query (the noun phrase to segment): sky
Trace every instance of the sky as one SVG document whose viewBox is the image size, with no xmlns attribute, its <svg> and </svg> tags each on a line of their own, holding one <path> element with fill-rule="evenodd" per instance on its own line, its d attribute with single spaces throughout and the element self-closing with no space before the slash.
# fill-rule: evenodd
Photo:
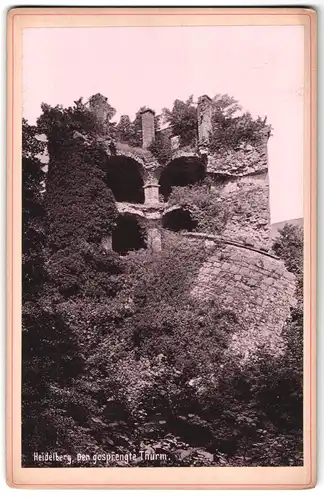
<svg viewBox="0 0 324 500">
<path fill-rule="evenodd" d="M 23 116 L 33 125 L 41 112 L 40 103 L 70 105 L 81 96 L 86 101 L 88 97 L 99 92 L 107 97 L 110 104 L 117 109 L 116 119 L 123 114 L 128 114 L 132 119 L 140 107 L 145 105 L 153 108 L 158 115 L 165 106 L 171 108 L 175 99 L 187 99 L 192 93 L 195 100 L 201 95 L 229 94 L 237 99 L 245 110 L 250 111 L 254 117 L 265 116 L 273 128 L 273 135 L 269 141 L 270 210 L 272 223 L 303 217 L 303 153 L 304 35 L 302 26 L 213 26 L 209 27 L 184 27 L 26 28 L 23 35 Z"/>
</svg>

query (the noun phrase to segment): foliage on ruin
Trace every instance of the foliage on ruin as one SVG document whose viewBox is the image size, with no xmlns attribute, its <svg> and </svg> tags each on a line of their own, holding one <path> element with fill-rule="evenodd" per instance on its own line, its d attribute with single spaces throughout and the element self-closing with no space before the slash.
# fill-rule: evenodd
<svg viewBox="0 0 324 500">
<path fill-rule="evenodd" d="M 41 295 L 45 276 L 44 266 L 46 239 L 44 228 L 44 212 L 42 194 L 42 183 L 44 179 L 44 173 L 38 156 L 43 150 L 43 143 L 38 140 L 36 127 L 29 125 L 27 121 L 23 119 L 22 126 L 22 250 L 23 254 L 22 259 L 22 353 L 23 357 L 22 370 L 23 381 L 22 386 L 22 414 L 25 424 L 23 428 L 23 454 L 32 449 L 34 444 L 35 424 L 34 419 L 39 409 L 41 398 L 40 391 L 42 387 L 42 378 L 37 376 L 39 368 L 35 362 L 36 356 L 33 352 L 32 340 L 35 336 L 35 325 L 38 325 L 37 318 L 39 299 Z"/>
<path fill-rule="evenodd" d="M 297 305 L 292 309 L 291 314 L 283 330 L 283 337 L 287 345 L 285 364 L 278 367 L 278 375 L 280 382 L 286 391 L 286 397 L 282 400 L 283 406 L 283 415 L 294 425 L 296 440 L 296 446 L 299 447 L 299 454 L 302 461 L 303 435 L 302 427 L 303 423 L 303 361 L 304 327 L 303 279 L 304 267 L 304 239 L 303 228 L 293 224 L 286 223 L 283 228 L 279 230 L 278 234 L 273 243 L 273 251 L 285 262 L 286 268 L 296 276 L 296 293 Z"/>
<path fill-rule="evenodd" d="M 84 241 L 89 243 L 98 242 L 106 235 L 111 233 L 117 217 L 117 212 L 112 194 L 105 182 L 105 168 L 106 152 L 96 140 L 87 140 L 84 134 L 95 135 L 97 123 L 92 113 L 85 109 L 80 110 L 77 106 L 66 110 L 43 105 L 43 112 L 38 121 L 38 127 L 47 137 L 47 142 L 50 158 L 46 186 L 46 205 L 49 239 L 50 245 L 53 251 L 77 244 Z"/>
<path fill-rule="evenodd" d="M 182 101 L 177 98 L 174 102 L 172 110 L 165 108 L 163 110 L 163 114 L 166 121 L 170 124 L 172 131 L 172 135 L 180 137 L 180 146 L 196 145 L 198 134 L 198 123 L 196 107 L 193 102 L 193 96 L 190 96 L 186 101 Z"/>
<path fill-rule="evenodd" d="M 165 165 L 170 161 L 172 157 L 172 153 L 171 142 L 169 138 L 163 133 L 158 133 L 155 137 L 154 141 L 152 143 L 148 148 L 151 153 L 158 161 L 161 165 Z"/>
<path fill-rule="evenodd" d="M 38 128 L 23 121 L 23 149 L 22 168 L 23 190 L 23 255 L 22 278 L 23 283 L 22 320 L 22 414 L 23 418 L 22 439 L 23 463 L 32 463 L 32 453 L 43 446 L 52 446 L 57 439 L 57 427 L 52 426 L 49 417 L 50 408 L 56 407 L 56 397 L 52 389 L 66 383 L 68 379 L 81 369 L 82 361 L 76 348 L 75 336 L 71 332 L 55 309 L 55 291 L 51 286 L 48 294 L 46 290 L 49 286 L 46 265 L 48 258 L 48 234 L 46 230 L 46 213 L 44 209 L 43 184 L 45 176 L 38 155 L 43 152 L 44 143 L 38 140 L 39 134 Z"/>
<path fill-rule="evenodd" d="M 303 287 L 303 269 L 304 247 L 303 228 L 293 224 L 286 223 L 283 228 L 279 230 L 278 235 L 275 239 L 272 247 L 274 251 L 285 263 L 288 270 L 296 275 L 298 282 L 298 294 L 302 293 Z"/>
<path fill-rule="evenodd" d="M 131 121 L 129 116 L 127 115 L 122 115 L 119 120 L 119 121 L 116 126 L 115 130 L 117 139 L 120 141 L 129 143 L 131 140 L 133 136 L 134 131 L 133 130 Z"/>
<path fill-rule="evenodd" d="M 46 244 L 44 251 L 37 261 L 37 270 L 42 273 L 42 283 L 38 283 L 39 296 L 34 295 L 31 303 L 24 301 L 23 324 L 23 346 L 24 360 L 23 373 L 24 455 L 28 455 L 27 462 L 31 460 L 31 451 L 47 445 L 49 449 L 56 443 L 58 450 L 67 446 L 76 437 L 77 425 L 70 410 L 71 403 L 66 395 L 73 395 L 74 380 L 83 369 L 82 365 L 84 358 L 83 345 L 80 341 L 80 330 L 75 328 L 76 321 L 74 301 L 80 296 L 91 297 L 93 301 L 98 300 L 98 295 L 109 298 L 116 293 L 116 281 L 114 277 L 120 272 L 115 255 L 103 255 L 99 247 L 100 239 L 112 231 L 117 215 L 114 199 L 104 180 L 103 150 L 96 140 L 98 125 L 92 114 L 77 105 L 67 109 L 43 105 L 43 111 L 34 132 L 46 134 L 49 154 L 49 162 L 43 212 L 37 207 L 37 216 L 42 216 L 42 226 L 45 230 Z M 33 214 L 29 211 L 26 216 L 26 225 L 34 224 Z M 41 195 L 40 185 L 35 199 Z M 24 189 L 28 190 L 29 184 L 25 182 Z M 24 144 L 27 138 L 24 128 Z M 24 260 L 27 253 L 24 248 Z M 28 201 L 28 192 L 25 197 Z"/>
<path fill-rule="evenodd" d="M 179 187 L 178 185 L 174 187 L 168 201 L 169 205 L 174 206 L 180 206 L 181 208 L 189 210 L 193 218 L 197 223 L 195 231 L 203 233 L 220 234 L 225 230 L 228 221 L 229 213 L 228 207 L 225 208 L 221 198 L 211 191 L 209 184 L 206 182 L 200 185 Z"/>
<path fill-rule="evenodd" d="M 269 136 L 271 128 L 267 123 L 267 118 L 257 117 L 255 120 L 249 112 L 242 112 L 242 109 L 237 100 L 230 96 L 218 94 L 213 98 L 212 127 L 209 146 L 211 151 L 218 153 L 225 153 L 232 152 L 247 145 L 256 147 L 263 141 L 265 136 Z"/>
<path fill-rule="evenodd" d="M 142 113 L 148 109 L 150 109 L 146 106 L 142 106 L 136 113 L 133 122 L 128 115 L 122 115 L 118 123 L 115 128 L 116 139 L 121 142 L 127 143 L 131 146 L 141 148 L 143 139 L 142 134 Z M 155 125 L 155 129 L 157 129 L 157 122 L 158 118 L 156 116 L 154 119 Z"/>
<path fill-rule="evenodd" d="M 23 186 L 22 209 L 22 230 L 23 258 L 22 269 L 23 291 L 24 296 L 27 297 L 30 293 L 33 298 L 38 286 L 42 282 L 43 276 L 43 264 L 44 255 L 45 235 L 43 222 L 44 216 L 44 209 L 42 191 L 42 184 L 45 178 L 45 175 L 42 169 L 43 166 L 39 159 L 39 155 L 44 151 L 44 143 L 38 140 L 36 127 L 29 125 L 27 121 L 23 119 L 22 126 L 22 182 Z"/>
<path fill-rule="evenodd" d="M 111 449 L 119 443 L 124 451 L 146 448 L 167 454 L 166 465 L 245 465 L 300 465 L 302 459 L 300 443 L 300 415 L 296 401 L 301 394 L 296 382 L 300 383 L 293 366 L 286 362 L 291 353 L 296 354 L 296 347 L 288 343 L 285 358 L 271 358 L 261 348 L 255 355 L 252 362 L 241 365 L 228 351 L 229 342 L 239 327 L 233 310 L 219 308 L 217 298 L 198 306 L 190 297 L 191 281 L 205 257 L 203 248 L 183 242 L 178 235 L 166 235 L 164 250 L 156 259 L 146 251 L 130 253 L 126 260 L 124 287 L 128 298 L 127 319 L 106 334 L 95 350 L 89 364 L 102 395 L 102 400 L 118 402 L 118 424 L 113 433 L 110 429 Z M 127 423 L 120 439 L 120 418 Z M 111 421 L 103 418 L 108 430 Z M 149 465 L 141 462 L 138 466 Z"/>
<path fill-rule="evenodd" d="M 60 105 L 53 107 L 45 103 L 41 104 L 42 113 L 37 121 L 37 126 L 38 132 L 46 135 L 49 140 L 48 145 L 50 156 L 54 154 L 58 154 L 59 146 L 72 138 L 77 133 L 94 137 L 103 132 L 102 125 L 97 119 L 96 115 L 79 99 L 74 106 L 66 108 Z"/>
<path fill-rule="evenodd" d="M 238 149 L 247 145 L 256 147 L 271 133 L 271 127 L 267 123 L 267 118 L 257 117 L 255 120 L 249 112 L 243 112 L 241 106 L 237 100 L 226 94 L 216 94 L 212 101 L 212 129 L 210 134 L 208 147 L 212 153 L 224 154 L 233 153 Z M 172 110 L 164 108 L 163 112 L 165 120 L 170 124 L 173 136 L 179 136 L 181 147 L 190 145 L 195 147 L 198 137 L 198 123 L 196 106 L 193 101 L 193 97 L 191 96 L 185 101 L 175 100 Z"/>
</svg>

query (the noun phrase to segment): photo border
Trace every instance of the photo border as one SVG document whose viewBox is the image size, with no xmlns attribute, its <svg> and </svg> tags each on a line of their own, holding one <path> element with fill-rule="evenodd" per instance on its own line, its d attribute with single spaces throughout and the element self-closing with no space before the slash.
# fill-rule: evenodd
<svg viewBox="0 0 324 500">
<path fill-rule="evenodd" d="M 95 7 L 91 8 L 17 8 L 9 11 L 7 21 L 7 253 L 7 375 L 6 428 L 7 450 L 7 482 L 9 486 L 19 488 L 84 488 L 137 489 L 297 489 L 314 487 L 316 480 L 316 279 L 317 205 L 317 18 L 315 10 L 296 8 L 148 8 L 134 7 L 104 8 Z M 304 351 L 304 467 L 203 467 L 88 468 L 85 480 L 84 468 L 21 468 L 21 226 L 21 142 L 22 102 L 22 34 L 24 29 L 33 27 L 160 26 L 221 26 L 271 25 L 303 25 L 305 30 L 304 150 Z"/>
</svg>

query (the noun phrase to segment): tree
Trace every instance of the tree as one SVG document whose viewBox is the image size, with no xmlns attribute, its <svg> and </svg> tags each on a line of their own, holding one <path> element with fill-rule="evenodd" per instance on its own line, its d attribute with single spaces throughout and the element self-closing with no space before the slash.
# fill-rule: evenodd
<svg viewBox="0 0 324 500">
<path fill-rule="evenodd" d="M 282 390 L 283 410 L 286 414 L 295 434 L 295 446 L 299 449 L 299 453 L 302 461 L 303 431 L 303 360 L 304 328 L 303 313 L 304 309 L 303 294 L 303 273 L 304 243 L 303 228 L 293 224 L 286 223 L 273 242 L 273 250 L 285 263 L 287 270 L 293 273 L 296 278 L 296 291 L 297 305 L 291 311 L 291 315 L 284 328 L 283 334 L 287 347 L 285 364 L 278 367 L 278 371 L 283 389 Z"/>
<path fill-rule="evenodd" d="M 298 278 L 302 280 L 303 274 L 303 256 L 304 252 L 303 249 L 304 245 L 303 234 L 303 229 L 297 225 L 286 223 L 280 231 L 273 243 L 273 251 L 284 261 L 288 271 L 294 273 Z"/>
<path fill-rule="evenodd" d="M 82 102 L 82 98 L 75 102 L 77 111 L 80 111 L 81 116 L 84 124 L 84 118 L 86 114 L 92 115 L 93 121 L 90 126 L 91 126 L 92 131 L 102 136 L 113 136 L 115 133 L 115 127 L 116 123 L 111 121 L 116 112 L 115 108 L 108 103 L 108 98 L 99 93 L 91 96 L 89 99 L 90 108 L 88 110 Z M 74 113 L 74 120 L 76 117 L 76 113 Z"/>
<path fill-rule="evenodd" d="M 180 145 L 183 146 L 194 145 L 197 139 L 198 127 L 197 110 L 193 103 L 193 96 L 190 96 L 185 102 L 178 99 L 175 100 L 171 111 L 167 108 L 162 109 L 166 120 L 171 124 L 173 136 L 180 136 Z"/>
<path fill-rule="evenodd" d="M 290 319 L 285 328 L 284 333 L 289 346 L 288 353 L 288 357 L 289 367 L 296 383 L 295 393 L 298 393 L 298 397 L 301 403 L 302 397 L 302 384 L 303 362 L 303 312 L 304 308 L 303 297 L 303 273 L 304 243 L 303 228 L 293 224 L 286 223 L 283 228 L 279 230 L 279 234 L 274 240 L 272 249 L 284 262 L 288 271 L 294 274 L 296 278 L 296 291 L 297 305 L 292 309 Z"/>
<path fill-rule="evenodd" d="M 29 125 L 27 121 L 23 118 L 22 127 L 22 184 L 23 188 L 22 195 L 22 222 L 23 266 L 22 270 L 23 288 L 23 293 L 26 299 L 29 294 L 35 293 L 43 278 L 43 271 L 44 229 L 43 225 L 44 221 L 44 215 L 42 191 L 42 184 L 45 178 L 45 175 L 42 169 L 43 165 L 37 156 L 44 152 L 44 142 L 37 139 L 37 127 Z"/>
<path fill-rule="evenodd" d="M 218 94 L 213 98 L 212 130 L 210 136 L 210 149 L 215 152 L 223 152 L 234 151 L 242 146 L 249 145 L 256 146 L 262 142 L 264 137 L 268 137 L 270 133 L 271 127 L 266 122 L 266 118 L 262 119 L 261 116 L 254 120 L 249 112 L 242 113 L 242 109 L 237 100 L 230 96 Z"/>
<path fill-rule="evenodd" d="M 157 132 L 154 140 L 148 149 L 157 160 L 163 165 L 167 164 L 170 160 L 172 156 L 172 150 L 170 141 L 168 137 L 162 132 Z"/>
<path fill-rule="evenodd" d="M 214 111 L 215 114 L 218 114 L 225 118 L 229 118 L 241 111 L 241 107 L 238 101 L 233 97 L 226 94 L 216 94 L 213 99 Z"/>
<path fill-rule="evenodd" d="M 128 115 L 122 115 L 120 118 L 119 122 L 116 126 L 116 136 L 119 141 L 129 143 L 134 137 L 134 127 L 132 124 Z"/>
<path fill-rule="evenodd" d="M 120 271 L 114 256 L 104 255 L 100 240 L 112 231 L 117 213 L 112 194 L 104 182 L 104 151 L 97 139 L 97 123 L 92 114 L 78 101 L 74 107 L 65 109 L 61 107 L 42 106 L 42 114 L 37 123 L 37 133 L 46 133 L 49 157 L 43 215 L 45 219 L 46 243 L 43 253 L 42 265 L 37 267 L 44 270 L 43 282 L 30 293 L 30 302 L 24 303 L 23 328 L 23 459 L 24 465 L 33 465 L 33 451 L 45 448 L 65 453 L 77 450 L 83 444 L 83 449 L 91 445 L 91 436 L 83 442 L 82 417 L 86 412 L 85 406 L 96 407 L 96 402 L 85 388 L 83 393 L 81 378 L 85 371 L 84 362 L 87 347 L 88 319 L 77 313 L 79 296 L 85 296 L 83 310 L 87 297 L 91 297 L 94 312 L 97 294 L 109 298 L 115 291 L 114 276 Z M 31 207 L 39 218 L 39 206 L 34 206 L 39 197 L 40 186 L 36 189 L 32 205 L 28 178 L 24 176 L 24 202 L 29 210 L 26 220 L 30 224 Z M 28 137 L 29 130 L 24 123 L 23 142 L 28 153 L 35 150 L 35 142 Z M 86 422 L 91 422 L 91 414 L 87 414 Z M 34 241 L 30 246 L 35 249 Z"/>
<path fill-rule="evenodd" d="M 44 150 L 44 143 L 38 139 L 38 131 L 36 126 L 30 126 L 24 118 L 22 124 L 22 354 L 23 358 L 22 369 L 22 408 L 23 422 L 22 433 L 23 455 L 34 443 L 34 438 L 36 422 L 36 415 L 39 409 L 41 381 L 38 376 L 38 368 L 34 365 L 35 357 L 34 351 L 31 347 L 31 343 L 37 339 L 37 332 L 31 330 L 27 325 L 31 323 L 37 324 L 37 314 L 39 310 L 39 304 L 46 278 L 45 265 L 45 250 L 46 240 L 44 230 L 44 211 L 42 191 L 42 185 L 45 175 L 42 169 L 43 166 L 38 157 Z"/>
</svg>

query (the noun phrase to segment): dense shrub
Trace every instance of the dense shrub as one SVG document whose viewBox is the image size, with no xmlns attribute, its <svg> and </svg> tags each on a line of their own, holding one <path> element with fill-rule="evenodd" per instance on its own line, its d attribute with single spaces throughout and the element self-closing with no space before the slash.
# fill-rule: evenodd
<svg viewBox="0 0 324 500">
<path fill-rule="evenodd" d="M 26 454 L 28 446 L 33 447 L 34 441 L 33 434 L 35 411 L 37 414 L 40 394 L 39 390 L 41 383 L 39 375 L 39 367 L 34 363 L 36 355 L 32 345 L 34 335 L 29 325 L 33 323 L 30 318 L 37 320 L 36 316 L 39 308 L 39 300 L 42 292 L 45 276 L 44 266 L 45 252 L 44 215 L 42 193 L 42 183 L 44 179 L 44 175 L 38 155 L 42 153 L 44 144 L 37 139 L 37 128 L 29 125 L 25 119 L 22 124 L 22 354 L 23 358 L 22 369 L 22 407 L 23 425 L 22 429 L 23 441 L 22 452 Z"/>
<path fill-rule="evenodd" d="M 75 303 L 79 296 L 92 297 L 94 306 L 99 297 L 109 297 L 116 294 L 117 284 L 114 276 L 120 272 L 118 260 L 114 254 L 104 256 L 100 243 L 102 238 L 111 232 L 117 216 L 114 199 L 104 181 L 104 158 L 102 150 L 96 139 L 98 132 L 97 121 L 91 113 L 77 103 L 75 107 L 67 109 L 43 106 L 43 112 L 33 133 L 46 133 L 49 161 L 43 212 L 40 203 L 42 186 L 34 181 L 34 192 L 31 191 L 26 169 L 24 181 L 26 213 L 25 226 L 29 229 L 37 226 L 39 217 L 47 233 L 46 246 L 35 264 L 38 273 L 42 273 L 41 293 L 33 292 L 32 302 L 24 302 L 23 327 L 23 459 L 24 465 L 33 465 L 32 452 L 39 449 L 76 450 L 80 443 L 80 437 L 83 433 L 74 406 L 85 412 L 90 400 L 75 389 L 79 377 L 84 371 L 84 358 L 88 339 L 84 332 L 87 321 L 82 315 L 77 316 Z M 24 262 L 28 257 L 28 246 L 37 252 L 37 247 L 33 242 L 29 245 L 24 231 Z M 26 125 L 23 130 L 24 144 L 28 141 Z M 31 161 L 30 154 L 26 159 L 28 168 Z M 92 408 L 97 402 L 91 400 Z"/>
<path fill-rule="evenodd" d="M 284 365 L 278 366 L 278 377 L 281 385 L 283 410 L 283 415 L 294 430 L 295 438 L 294 446 L 299 450 L 300 461 L 302 464 L 303 430 L 303 367 L 304 323 L 303 314 L 304 310 L 303 295 L 304 243 L 303 228 L 293 224 L 285 224 L 273 242 L 273 250 L 280 258 L 284 260 L 286 266 L 289 271 L 295 274 L 297 287 L 296 292 L 297 303 L 296 307 L 292 309 L 291 315 L 284 328 L 283 335 L 287 345 L 287 353 Z"/>
<path fill-rule="evenodd" d="M 155 138 L 152 144 L 150 145 L 149 150 L 152 154 L 159 162 L 162 166 L 169 162 L 172 157 L 172 152 L 171 143 L 170 139 L 166 135 L 162 133 L 158 133 Z"/>
<path fill-rule="evenodd" d="M 303 269 L 304 249 L 303 228 L 293 224 L 285 224 L 283 228 L 279 232 L 273 243 L 273 250 L 285 263 L 288 270 L 296 275 L 298 284 L 298 298 L 302 299 L 301 295 L 303 291 Z"/>
<path fill-rule="evenodd" d="M 122 115 L 117 125 L 115 130 L 116 132 L 116 137 L 119 141 L 128 143 L 133 139 L 134 133 L 134 128 L 128 115 Z"/>
<path fill-rule="evenodd" d="M 115 388 L 108 396 L 121 404 L 129 422 L 133 422 L 133 434 L 127 437 L 128 445 L 138 449 L 145 446 L 158 452 L 167 450 L 167 465 L 289 465 L 299 465 L 302 459 L 300 411 L 300 395 L 301 373 L 297 372 L 293 364 L 301 344 L 300 337 L 296 346 L 291 343 L 293 339 L 289 333 L 284 334 L 287 345 L 285 358 L 271 359 L 260 349 L 249 363 L 242 365 L 227 354 L 227 348 L 240 324 L 231 310 L 220 310 L 216 300 L 200 306 L 190 298 L 190 287 L 202 261 L 206 256 L 203 249 L 196 246 L 186 247 L 178 236 L 167 234 L 163 252 L 156 258 L 144 251 L 131 254 L 126 258 L 125 295 L 129 298 L 128 319 L 116 326 L 114 348 L 108 352 L 106 347 L 112 343 L 111 335 L 96 350 L 91 364 L 96 370 L 95 380 L 110 378 Z"/>
<path fill-rule="evenodd" d="M 26 300 L 29 296 L 34 299 L 38 291 L 37 288 L 41 286 L 43 279 L 43 268 L 45 239 L 44 228 L 44 210 L 42 192 L 42 182 L 44 182 L 45 175 L 42 169 L 42 165 L 38 157 L 44 151 L 44 143 L 37 139 L 37 128 L 29 125 L 25 119 L 22 124 L 22 184 L 23 188 L 22 193 L 22 248 L 23 256 L 22 267 L 23 295 Z"/>
<path fill-rule="evenodd" d="M 38 157 L 43 152 L 44 143 L 38 140 L 39 128 L 30 126 L 23 120 L 23 155 L 22 160 L 23 194 L 23 238 L 22 281 L 23 298 L 22 305 L 22 427 L 22 464 L 33 466 L 33 453 L 38 450 L 59 445 L 65 430 L 56 424 L 60 412 L 65 412 L 64 408 L 58 406 L 55 394 L 82 370 L 82 358 L 76 348 L 76 337 L 67 326 L 55 306 L 56 290 L 49 281 L 46 269 L 48 256 L 44 204 L 42 192 L 45 175 Z M 52 423 L 48 415 L 51 411 L 53 415 Z"/>
<path fill-rule="evenodd" d="M 189 209 L 194 219 L 197 223 L 195 231 L 206 233 L 219 234 L 223 232 L 227 224 L 229 213 L 229 209 L 224 204 L 216 192 L 211 191 L 209 185 L 206 183 L 198 186 L 186 187 L 174 187 L 168 201 L 169 204 L 179 206 L 185 209 Z"/>
</svg>

